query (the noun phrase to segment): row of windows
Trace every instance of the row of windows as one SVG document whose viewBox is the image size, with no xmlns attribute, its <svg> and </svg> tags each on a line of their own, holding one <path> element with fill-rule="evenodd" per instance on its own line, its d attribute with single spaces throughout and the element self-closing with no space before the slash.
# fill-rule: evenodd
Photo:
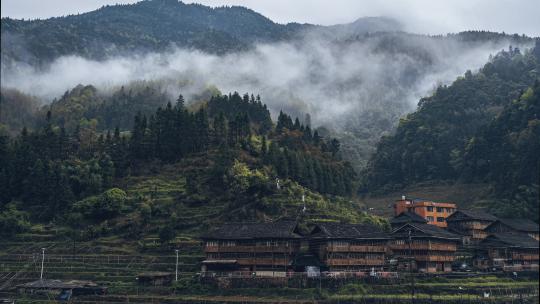
<svg viewBox="0 0 540 304">
<path fill-rule="evenodd" d="M 327 245 L 339 247 L 354 246 L 379 246 L 387 244 L 385 242 L 377 241 L 331 241 L 327 243 L 329 244 Z"/>
<path fill-rule="evenodd" d="M 288 256 L 287 254 L 277 253 L 274 254 L 270 253 L 255 253 L 257 254 L 249 253 L 208 253 L 207 256 L 208 259 L 231 259 L 252 258 L 274 258 L 278 259 L 287 258 Z"/>
<path fill-rule="evenodd" d="M 350 254 L 344 253 L 334 253 L 329 256 L 329 258 L 336 259 L 379 259 L 383 258 L 384 255 L 380 254 L 375 254 L 355 253 L 348 253 Z"/>
<path fill-rule="evenodd" d="M 267 240 L 269 241 L 248 242 L 226 241 L 208 241 L 206 242 L 206 246 L 211 247 L 224 246 L 222 247 L 244 246 L 257 246 L 276 247 L 281 246 L 288 247 L 291 245 L 290 242 Z"/>
<path fill-rule="evenodd" d="M 454 212 L 454 208 L 441 207 L 437 207 L 435 208 L 436 212 L 437 212 L 441 213 L 446 211 L 448 213 L 452 213 Z M 427 206 L 426 209 L 428 212 L 432 212 L 434 211 L 434 207 L 432 206 Z"/>
<path fill-rule="evenodd" d="M 435 220 L 433 216 L 427 216 L 427 221 L 430 222 L 434 222 L 434 220 Z M 437 222 L 444 222 L 445 220 L 445 218 L 443 217 L 437 217 Z"/>
</svg>

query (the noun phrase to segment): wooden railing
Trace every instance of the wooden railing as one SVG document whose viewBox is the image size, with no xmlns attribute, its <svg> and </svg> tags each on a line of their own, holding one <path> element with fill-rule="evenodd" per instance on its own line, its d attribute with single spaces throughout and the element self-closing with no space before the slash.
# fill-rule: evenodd
<svg viewBox="0 0 540 304">
<path fill-rule="evenodd" d="M 429 250 L 450 251 L 456 251 L 457 248 L 455 244 L 434 244 L 427 243 L 423 244 L 411 244 L 410 248 L 413 250 Z M 389 246 L 391 249 L 396 250 L 408 250 L 409 248 L 409 244 L 396 244 L 394 243 Z"/>
<path fill-rule="evenodd" d="M 426 256 L 414 256 L 414 259 L 418 261 L 422 261 L 439 262 L 453 262 L 455 257 L 453 256 L 442 256 L 432 255 L 428 255 Z"/>
<path fill-rule="evenodd" d="M 325 263 L 329 266 L 375 266 L 384 265 L 384 258 L 378 259 L 356 259 L 352 258 L 348 259 L 338 259 L 328 258 Z"/>
<path fill-rule="evenodd" d="M 512 254 L 512 259 L 517 260 L 534 260 L 538 261 L 539 259 L 539 255 L 537 254 L 519 254 L 516 253 Z"/>
<path fill-rule="evenodd" d="M 269 258 L 240 258 L 236 259 L 238 264 L 241 265 L 270 265 L 285 266 L 289 265 L 290 259 L 284 258 L 273 258 L 275 259 Z"/>
<path fill-rule="evenodd" d="M 327 251 L 332 252 L 385 252 L 386 248 L 385 246 L 379 245 L 375 246 L 363 245 L 354 245 L 344 246 L 330 245 L 327 247 Z"/>
<path fill-rule="evenodd" d="M 294 252 L 299 249 L 294 247 L 280 246 L 205 246 L 204 248 L 205 252 L 210 253 L 226 252 L 227 253 L 233 252 L 246 253 L 255 253 L 272 252 L 285 253 Z"/>
</svg>

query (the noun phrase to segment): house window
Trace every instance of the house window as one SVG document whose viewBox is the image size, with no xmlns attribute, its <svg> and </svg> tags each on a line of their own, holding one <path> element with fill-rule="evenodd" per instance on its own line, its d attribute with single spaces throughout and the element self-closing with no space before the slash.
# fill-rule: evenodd
<svg viewBox="0 0 540 304">
<path fill-rule="evenodd" d="M 427 221 L 430 222 L 434 222 L 434 217 L 432 216 L 427 216 Z"/>
<path fill-rule="evenodd" d="M 438 207 L 437 206 L 436 211 L 442 213 L 444 208 L 440 207 Z"/>
<path fill-rule="evenodd" d="M 433 206 L 427 206 L 427 211 L 429 212 L 433 212 Z"/>
<path fill-rule="evenodd" d="M 445 220 L 445 218 L 443 217 L 437 217 L 437 222 L 444 222 Z"/>
</svg>

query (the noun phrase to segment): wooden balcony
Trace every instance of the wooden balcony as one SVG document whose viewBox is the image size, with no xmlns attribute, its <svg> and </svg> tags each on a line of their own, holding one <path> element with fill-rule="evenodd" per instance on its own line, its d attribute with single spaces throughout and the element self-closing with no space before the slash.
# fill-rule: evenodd
<svg viewBox="0 0 540 304">
<path fill-rule="evenodd" d="M 518 254 L 514 253 L 513 255 L 512 253 L 512 259 L 515 260 L 533 261 L 537 261 L 540 259 L 538 254 Z"/>
<path fill-rule="evenodd" d="M 374 246 L 364 245 L 360 245 L 340 246 L 331 245 L 326 247 L 327 251 L 330 252 L 364 252 L 368 253 L 373 252 L 381 252 L 381 253 L 385 252 L 386 248 L 385 246 L 381 245 Z"/>
<path fill-rule="evenodd" d="M 414 256 L 414 259 L 417 261 L 436 262 L 453 262 L 455 258 L 454 256 L 442 256 L 432 255 L 429 255 L 425 256 Z"/>
<path fill-rule="evenodd" d="M 287 266 L 291 263 L 289 259 L 281 258 L 274 258 L 276 259 L 268 258 L 239 258 L 237 259 L 236 259 L 239 265 L 260 265 L 281 266 Z"/>
<path fill-rule="evenodd" d="M 410 247 L 411 250 L 424 250 L 445 251 L 456 251 L 458 247 L 454 244 L 434 244 L 430 243 L 420 244 L 416 244 L 412 243 Z M 409 250 L 409 244 L 391 244 L 389 247 L 393 250 Z"/>
<path fill-rule="evenodd" d="M 235 252 L 242 253 L 266 253 L 270 252 L 281 253 L 289 253 L 297 251 L 299 247 L 275 246 L 205 246 L 203 250 L 207 253 L 231 253 Z"/>
<path fill-rule="evenodd" d="M 349 259 L 334 259 L 330 258 L 325 261 L 325 265 L 332 266 L 377 266 L 384 265 L 384 258 L 380 259 L 355 259 L 353 258 Z"/>
</svg>

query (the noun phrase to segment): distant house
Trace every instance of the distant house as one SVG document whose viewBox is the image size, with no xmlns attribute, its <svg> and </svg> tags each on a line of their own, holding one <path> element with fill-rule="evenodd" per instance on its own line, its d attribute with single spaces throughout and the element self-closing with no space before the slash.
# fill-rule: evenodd
<svg viewBox="0 0 540 304">
<path fill-rule="evenodd" d="M 145 272 L 137 275 L 137 283 L 141 285 L 163 286 L 170 285 L 172 282 L 175 276 L 175 274 L 170 272 Z"/>
<path fill-rule="evenodd" d="M 292 262 L 300 250 L 302 236 L 298 233 L 296 221 L 279 221 L 270 223 L 232 223 L 224 225 L 202 237 L 204 242 L 204 250 L 206 258 L 202 263 L 202 273 L 247 272 L 262 276 L 269 275 L 283 275 L 292 268 Z"/>
<path fill-rule="evenodd" d="M 539 260 L 539 241 L 525 234 L 519 233 L 503 232 L 489 235 L 484 240 L 480 242 L 479 251 L 475 257 L 474 261 L 474 265 L 479 268 L 484 269 L 491 268 L 508 270 L 512 271 L 527 270 L 538 270 Z"/>
<path fill-rule="evenodd" d="M 309 243 L 310 250 L 318 257 L 322 264 L 326 265 L 330 271 L 357 270 L 368 270 L 374 268 L 380 269 L 384 266 L 387 247 L 387 243 L 391 239 L 389 235 L 374 225 L 361 224 L 318 223 L 310 234 Z"/>
<path fill-rule="evenodd" d="M 539 225 L 531 220 L 525 219 L 516 219 L 500 218 L 485 228 L 486 233 L 501 233 L 508 232 L 519 233 L 523 233 L 528 235 L 538 241 L 539 239 Z"/>
<path fill-rule="evenodd" d="M 392 231 L 392 235 L 394 240 L 389 243 L 394 256 L 398 259 L 398 268 L 401 270 L 414 270 L 422 272 L 450 272 L 455 253 L 457 249 L 457 244 L 461 241 L 459 236 L 437 226 L 421 223 L 408 223 Z"/>
<path fill-rule="evenodd" d="M 59 280 L 47 280 L 39 280 L 17 285 L 16 287 L 19 293 L 35 294 L 42 293 L 59 295 L 68 299 L 72 296 L 81 295 L 98 294 L 96 295 L 106 294 L 107 288 L 90 281 L 76 280 L 69 280 L 65 281 Z"/>
<path fill-rule="evenodd" d="M 390 220 L 390 224 L 393 230 L 400 227 L 407 223 L 419 223 L 426 224 L 427 220 L 414 212 L 410 211 L 404 211 Z"/>
<path fill-rule="evenodd" d="M 446 218 L 452 214 L 456 209 L 456 204 L 447 202 L 434 202 L 429 200 L 419 199 L 409 199 L 403 196 L 401 200 L 396 201 L 394 204 L 394 215 L 398 216 L 404 212 L 414 212 L 426 220 L 428 224 L 444 228 L 447 228 Z"/>
<path fill-rule="evenodd" d="M 462 236 L 463 245 L 476 244 L 485 238 L 489 234 L 484 229 L 497 220 L 497 217 L 485 212 L 478 210 L 460 210 L 462 209 L 456 211 L 447 218 L 446 221 L 448 225 L 448 229 L 453 232 Z"/>
</svg>

